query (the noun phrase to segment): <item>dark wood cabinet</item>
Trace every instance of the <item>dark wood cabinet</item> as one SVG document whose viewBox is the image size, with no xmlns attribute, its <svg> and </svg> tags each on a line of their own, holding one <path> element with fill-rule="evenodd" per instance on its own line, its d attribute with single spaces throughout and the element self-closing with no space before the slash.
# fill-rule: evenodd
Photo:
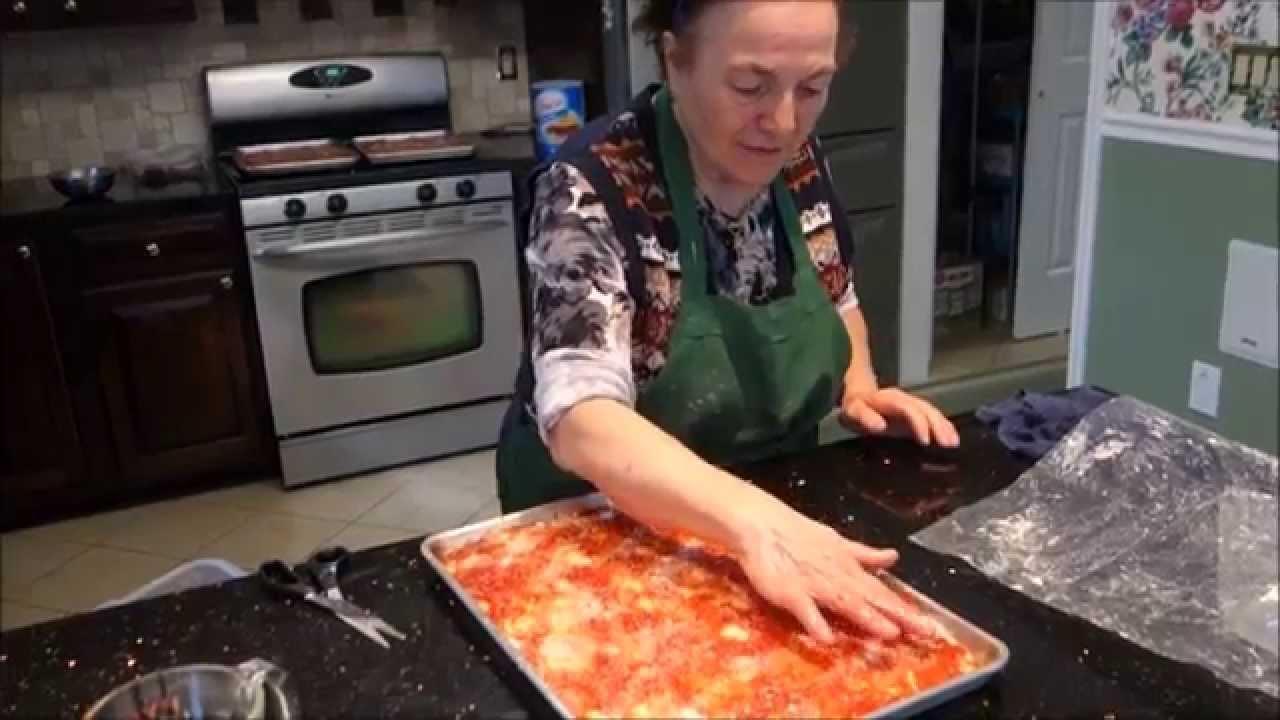
<svg viewBox="0 0 1280 720">
<path fill-rule="evenodd" d="M 863 211 L 898 205 L 902 193 L 903 155 L 899 131 L 884 131 L 832 137 L 823 140 L 822 145 L 834 182 L 834 186 L 843 209 L 849 212 Z"/>
<path fill-rule="evenodd" d="M 257 468 L 263 453 L 262 433 L 253 394 L 244 305 L 239 296 L 234 270 L 227 268 L 175 278 L 148 281 L 87 292 L 84 299 L 89 323 L 96 328 L 95 370 L 111 432 L 121 481 L 137 487 L 179 483 L 202 478 L 214 473 Z"/>
<path fill-rule="evenodd" d="M 848 217 L 855 242 L 855 286 L 869 330 L 873 364 L 882 385 L 897 383 L 899 372 L 899 331 L 901 320 L 900 284 L 894 279 L 902 277 L 902 230 L 901 211 L 896 206 L 864 212 L 849 213 Z"/>
<path fill-rule="evenodd" d="M 826 109 L 817 126 L 836 191 L 852 227 L 856 248 L 853 260 L 857 291 L 868 326 L 874 365 L 881 384 L 897 383 L 900 374 L 901 282 L 905 242 L 902 233 L 908 14 L 910 2 L 883 1 L 841 3 L 841 26 L 855 34 L 853 54 L 833 79 Z"/>
<path fill-rule="evenodd" d="M 905 113 L 907 22 L 907 2 L 879 0 L 874 1 L 842 3 L 842 28 L 850 28 L 855 35 L 853 54 L 833 79 L 827 107 L 817 126 L 817 132 L 823 136 L 891 129 L 901 127 Z"/>
<path fill-rule="evenodd" d="M 190 22 L 196 19 L 195 0 L 131 0 L 127 3 L 116 0 L 61 0 L 65 12 L 76 17 L 70 17 L 70 21 L 93 25 L 119 25 Z M 67 4 L 73 1 L 77 4 L 77 10 L 70 13 L 67 9 Z"/>
<path fill-rule="evenodd" d="M 0 30 L 12 32 L 61 29 L 77 27 L 99 27 L 125 25 L 191 22 L 196 19 L 195 0 L 0 0 Z"/>
<path fill-rule="evenodd" d="M 83 289 L 90 289 L 149 280 L 172 278 L 188 273 L 217 271 L 236 264 L 238 240 L 232 230 L 232 222 L 224 213 L 212 212 L 174 217 L 78 227 L 70 233 L 77 251 L 76 268 Z"/>
<path fill-rule="evenodd" d="M 144 213 L 132 220 L 27 223 L 0 242 L 0 473 L 4 501 L 0 521 L 6 529 L 128 501 L 181 492 L 196 485 L 220 484 L 236 477 L 263 477 L 278 469 L 244 251 L 233 207 L 173 213 Z"/>
<path fill-rule="evenodd" d="M 65 489 L 76 481 L 80 465 L 79 445 L 63 373 L 63 368 L 35 245 L 25 240 L 0 240 L 0 370 L 0 492 L 5 506 L 24 506 L 38 501 L 41 496 Z"/>
<path fill-rule="evenodd" d="M 57 20 L 57 16 L 53 11 L 54 7 L 51 2 L 39 0 L 0 0 L 0 31 L 7 32 L 20 32 L 53 27 Z"/>
</svg>

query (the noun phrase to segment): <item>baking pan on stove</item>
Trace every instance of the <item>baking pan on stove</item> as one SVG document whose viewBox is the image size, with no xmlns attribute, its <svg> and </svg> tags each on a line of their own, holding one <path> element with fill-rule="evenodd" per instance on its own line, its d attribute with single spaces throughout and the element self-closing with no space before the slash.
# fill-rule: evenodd
<svg viewBox="0 0 1280 720">
<path fill-rule="evenodd" d="M 471 157 L 474 153 L 474 147 L 443 131 L 429 131 L 359 136 L 353 139 L 353 144 L 371 164 L 385 164 Z"/>
<path fill-rule="evenodd" d="M 554 714 L 562 718 L 572 718 L 573 714 L 555 692 L 538 674 L 532 665 L 480 608 L 475 599 L 445 567 L 440 557 L 449 550 L 501 529 L 543 521 L 591 510 L 602 510 L 613 507 L 606 497 L 598 493 L 553 503 L 428 536 L 421 545 L 421 552 L 425 560 L 439 575 L 466 617 L 467 624 L 478 628 L 514 668 L 520 678 Z M 885 574 L 884 579 L 891 587 L 916 603 L 919 609 L 934 619 L 962 646 L 969 650 L 980 663 L 977 668 L 941 684 L 881 708 L 866 717 L 873 718 L 903 718 L 915 715 L 979 688 L 1006 666 L 1010 655 L 1007 645 L 896 578 Z"/>
<path fill-rule="evenodd" d="M 248 175 L 277 175 L 306 172 L 343 169 L 354 166 L 359 160 L 359 154 L 349 146 L 327 138 L 303 141 L 238 147 L 232 155 L 237 168 Z"/>
</svg>

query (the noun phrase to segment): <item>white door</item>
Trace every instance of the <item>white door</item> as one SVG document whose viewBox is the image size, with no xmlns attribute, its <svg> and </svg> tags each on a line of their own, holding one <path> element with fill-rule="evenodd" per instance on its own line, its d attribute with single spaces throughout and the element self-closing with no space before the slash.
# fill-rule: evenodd
<svg viewBox="0 0 1280 720">
<path fill-rule="evenodd" d="M 1015 291 L 1014 336 L 1018 339 L 1062 331 L 1068 327 L 1071 310 L 1081 172 L 1088 91 L 1092 12 L 1097 3 L 1038 0 L 1036 6 L 1034 48 Z"/>
</svg>

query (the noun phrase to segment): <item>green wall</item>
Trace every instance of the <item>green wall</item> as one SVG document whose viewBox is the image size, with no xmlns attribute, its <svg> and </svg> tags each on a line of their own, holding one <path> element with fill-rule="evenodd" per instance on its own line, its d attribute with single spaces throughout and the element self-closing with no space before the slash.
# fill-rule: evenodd
<svg viewBox="0 0 1280 720">
<path fill-rule="evenodd" d="M 1276 454 L 1280 400 L 1276 370 L 1219 352 L 1218 341 L 1229 243 L 1234 237 L 1275 247 L 1279 233 L 1280 172 L 1273 162 L 1122 140 L 1106 140 L 1103 147 L 1097 227 L 1094 250 L 1085 372 L 1085 381 L 1144 400 L 1242 443 Z M 1200 360 L 1223 368 L 1218 419 L 1213 419 L 1187 408 L 1192 360 Z"/>
</svg>

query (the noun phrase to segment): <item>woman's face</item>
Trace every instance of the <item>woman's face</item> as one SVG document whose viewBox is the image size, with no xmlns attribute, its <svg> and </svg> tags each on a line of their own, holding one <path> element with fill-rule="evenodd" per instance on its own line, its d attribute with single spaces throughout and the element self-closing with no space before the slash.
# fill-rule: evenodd
<svg viewBox="0 0 1280 720">
<path fill-rule="evenodd" d="M 839 18 L 836 3 L 807 0 L 764 0 L 713 3 L 684 35 L 682 48 L 670 34 L 663 40 L 669 81 L 678 103 L 681 121 L 694 149 L 725 180 L 762 187 L 770 182 L 807 139 L 825 106 L 831 79 L 835 71 Z"/>
</svg>

